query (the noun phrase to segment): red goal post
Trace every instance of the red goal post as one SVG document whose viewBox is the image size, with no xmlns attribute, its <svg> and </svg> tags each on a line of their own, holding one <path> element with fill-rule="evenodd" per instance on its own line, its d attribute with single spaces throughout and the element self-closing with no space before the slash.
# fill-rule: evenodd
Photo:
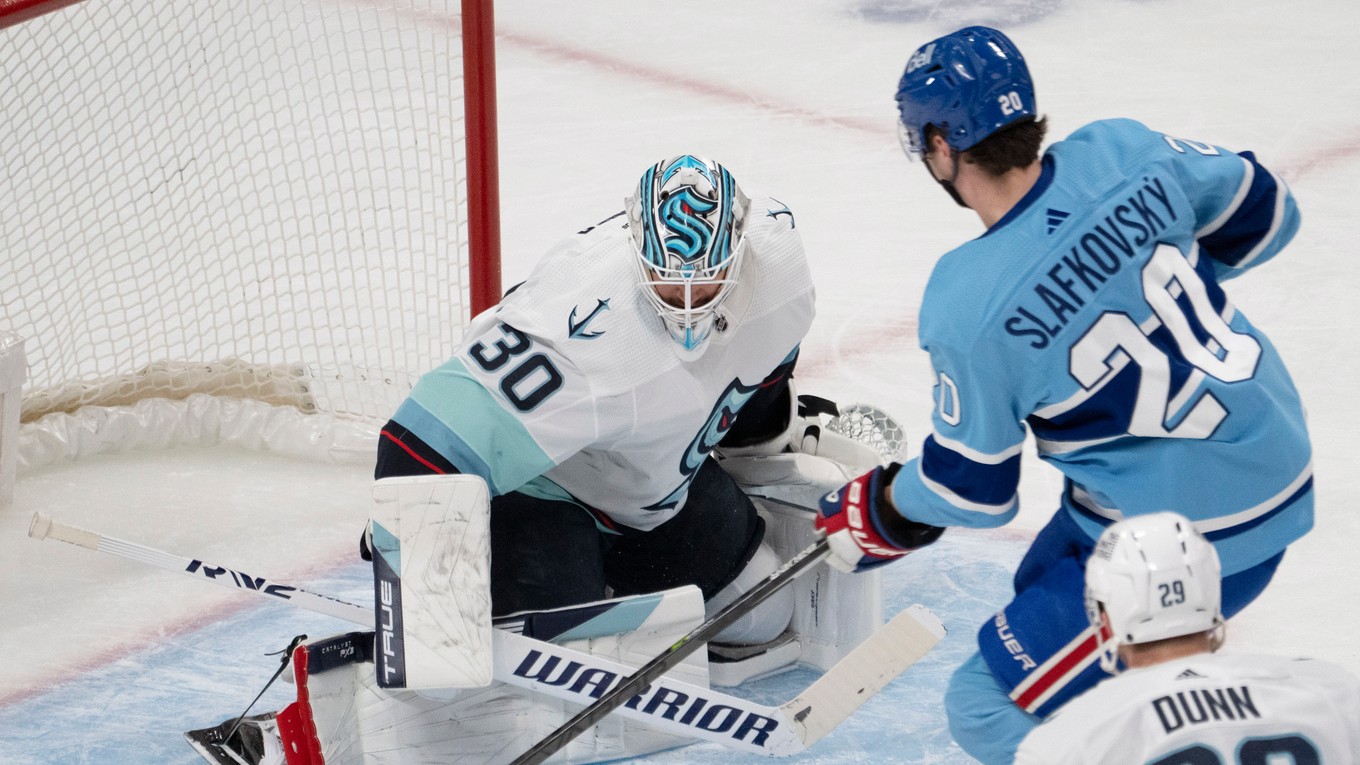
<svg viewBox="0 0 1360 765">
<path fill-rule="evenodd" d="M 20 336 L 27 359 L 21 414 L 23 421 L 92 404 L 114 407 L 148 398 L 180 399 L 196 392 L 259 399 L 315 412 L 381 421 L 391 414 L 419 375 L 446 360 L 469 316 L 497 302 L 500 292 L 494 55 L 491 0 L 267 0 L 256 4 L 212 0 L 0 0 L 0 45 L 6 57 L 6 95 L 0 105 L 0 289 L 5 297 L 0 329 Z"/>
</svg>

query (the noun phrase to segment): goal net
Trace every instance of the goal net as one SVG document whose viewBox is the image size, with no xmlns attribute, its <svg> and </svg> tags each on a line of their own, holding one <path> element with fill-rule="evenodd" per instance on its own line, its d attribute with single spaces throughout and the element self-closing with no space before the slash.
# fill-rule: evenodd
<svg viewBox="0 0 1360 765">
<path fill-rule="evenodd" d="M 5 0 L 0 3 L 0 46 L 5 52 L 5 98 L 0 101 L 0 252 L 1 328 L 23 338 L 28 367 L 22 395 L 22 421 L 89 405 L 116 406 L 151 398 L 181 399 L 196 392 L 258 400 L 347 417 L 385 421 L 421 374 L 446 360 L 472 310 L 473 282 L 499 270 L 490 247 L 470 248 L 462 18 L 458 0 L 267 0 L 253 4 L 215 0 Z"/>
</svg>

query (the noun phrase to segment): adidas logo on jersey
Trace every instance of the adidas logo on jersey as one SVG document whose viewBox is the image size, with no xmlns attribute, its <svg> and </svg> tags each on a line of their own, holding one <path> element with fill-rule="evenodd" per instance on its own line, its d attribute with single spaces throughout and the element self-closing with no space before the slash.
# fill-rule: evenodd
<svg viewBox="0 0 1360 765">
<path fill-rule="evenodd" d="M 1202 679 L 1206 677 L 1196 672 L 1192 669 L 1186 669 L 1174 679 L 1179 680 Z"/>
<path fill-rule="evenodd" d="M 1070 213 L 1053 208 L 1048 208 L 1046 212 L 1047 230 L 1047 234 L 1052 234 L 1056 229 L 1060 225 L 1070 216 Z"/>
</svg>

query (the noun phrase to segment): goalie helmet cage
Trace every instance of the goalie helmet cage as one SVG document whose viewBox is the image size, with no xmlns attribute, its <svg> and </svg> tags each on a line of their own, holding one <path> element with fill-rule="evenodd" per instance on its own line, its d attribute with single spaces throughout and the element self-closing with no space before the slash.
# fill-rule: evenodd
<svg viewBox="0 0 1360 765">
<path fill-rule="evenodd" d="M 24 338 L 28 373 L 22 399 L 22 420 L 92 404 L 111 406 L 204 392 L 294 405 L 305 411 L 384 421 L 422 373 L 446 361 L 469 317 L 500 300 L 492 0 L 268 0 L 260 3 L 184 0 L 0 0 L 0 46 L 6 53 L 5 93 L 0 105 L 6 137 L 0 154 L 0 291 L 5 296 L 0 328 Z"/>
</svg>

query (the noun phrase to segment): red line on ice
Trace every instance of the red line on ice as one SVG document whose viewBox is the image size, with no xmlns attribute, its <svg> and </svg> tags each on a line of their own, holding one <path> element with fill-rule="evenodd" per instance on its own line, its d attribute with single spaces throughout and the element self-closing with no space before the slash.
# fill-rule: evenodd
<svg viewBox="0 0 1360 765">
<path fill-rule="evenodd" d="M 52 667 L 46 679 L 31 687 L 14 690 L 0 696 L 0 709 L 8 708 L 57 689 L 65 683 L 79 680 L 82 676 L 167 642 L 172 639 L 224 621 L 250 608 L 263 605 L 265 601 L 243 592 L 238 600 L 230 601 L 218 606 L 182 616 L 176 620 L 151 626 L 123 638 L 85 658 L 60 667 Z M 297 572 L 294 577 L 277 581 L 307 582 L 333 575 L 354 561 L 350 553 L 331 562 L 312 566 Z M 286 641 L 289 636 L 280 634 L 280 639 Z"/>
</svg>

